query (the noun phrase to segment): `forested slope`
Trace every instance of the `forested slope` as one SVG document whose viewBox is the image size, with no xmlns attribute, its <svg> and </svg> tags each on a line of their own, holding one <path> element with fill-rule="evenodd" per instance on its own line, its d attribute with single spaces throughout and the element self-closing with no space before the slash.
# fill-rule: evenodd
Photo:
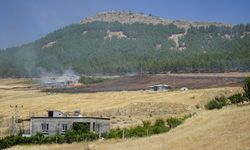
<svg viewBox="0 0 250 150">
<path fill-rule="evenodd" d="M 69 25 L 61 29 L 57 30 L 38 40 L 21 46 L 0 50 L 0 76 L 4 77 L 11 76 L 38 76 L 42 71 L 59 73 L 66 69 L 70 68 L 81 74 L 122 74 L 143 72 L 148 73 L 175 72 L 214 72 L 237 71 L 250 71 L 250 24 L 229 26 L 225 25 L 215 25 L 213 24 L 201 26 L 192 26 L 192 24 L 187 28 L 183 28 L 173 23 L 163 24 L 154 24 L 138 22 L 129 23 L 98 21 L 90 21 L 85 23 Z"/>
</svg>

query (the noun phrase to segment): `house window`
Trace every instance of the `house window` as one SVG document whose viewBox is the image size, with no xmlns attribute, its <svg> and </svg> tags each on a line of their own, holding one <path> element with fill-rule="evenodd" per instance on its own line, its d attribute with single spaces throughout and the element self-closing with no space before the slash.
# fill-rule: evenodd
<svg viewBox="0 0 250 150">
<path fill-rule="evenodd" d="M 63 132 L 68 130 L 68 128 L 67 124 L 62 124 L 62 130 Z"/>
<path fill-rule="evenodd" d="M 95 125 L 96 127 L 95 122 L 93 122 L 93 131 L 97 130 L 95 128 Z"/>
<path fill-rule="evenodd" d="M 53 117 L 53 111 L 48 111 L 48 115 L 49 117 Z"/>
<path fill-rule="evenodd" d="M 44 133 L 48 133 L 49 124 L 47 123 L 42 123 L 42 132 Z"/>
</svg>

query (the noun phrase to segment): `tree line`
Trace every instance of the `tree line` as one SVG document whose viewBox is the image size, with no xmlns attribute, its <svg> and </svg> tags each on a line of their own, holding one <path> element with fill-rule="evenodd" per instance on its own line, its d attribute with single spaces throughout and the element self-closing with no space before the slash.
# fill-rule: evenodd
<svg viewBox="0 0 250 150">
<path fill-rule="evenodd" d="M 232 26 L 215 26 L 215 25 L 196 27 L 192 26 L 187 30 L 180 28 L 173 24 L 165 25 L 156 25 L 139 23 L 127 24 L 123 24 L 116 22 L 103 22 L 97 21 L 84 24 L 73 24 L 57 30 L 38 40 L 18 47 L 14 47 L 3 50 L 0 50 L 0 77 L 18 77 L 37 76 L 44 71 L 48 72 L 61 73 L 66 69 L 70 68 L 81 74 L 89 75 L 102 74 L 118 74 L 137 73 L 141 71 L 145 73 L 180 72 L 215 72 L 238 71 L 250 71 L 250 24 L 243 24 Z M 121 31 L 127 37 L 121 38 L 113 37 L 110 39 L 105 39 L 108 30 L 112 32 Z M 168 37 L 174 34 L 185 34 L 179 40 L 179 46 L 176 50 L 176 43 Z M 49 46 L 45 46 L 50 42 L 54 43 Z M 184 47 L 184 50 L 178 50 L 179 47 Z"/>
</svg>

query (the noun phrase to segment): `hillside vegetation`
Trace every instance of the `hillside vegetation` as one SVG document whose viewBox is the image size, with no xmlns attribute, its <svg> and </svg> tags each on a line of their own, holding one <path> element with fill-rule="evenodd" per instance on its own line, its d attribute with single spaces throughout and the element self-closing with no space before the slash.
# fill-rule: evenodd
<svg viewBox="0 0 250 150">
<path fill-rule="evenodd" d="M 21 46 L 0 50 L 0 77 L 15 76 L 37 76 L 42 72 L 51 72 L 60 73 L 64 70 L 70 68 L 81 74 L 93 75 L 94 74 L 122 74 L 143 72 L 146 73 L 177 72 L 214 72 L 237 71 L 250 71 L 250 24 L 229 26 L 229 25 L 203 23 L 190 23 L 182 21 L 165 21 L 159 18 L 157 23 L 153 24 L 147 20 L 158 19 L 156 17 L 141 15 L 127 14 L 124 22 L 113 17 L 119 15 L 114 13 L 109 19 L 100 19 L 101 16 L 91 18 L 78 24 L 69 25 L 61 29 L 57 30 L 38 40 Z M 138 21 L 138 17 L 140 17 L 147 21 Z"/>
</svg>

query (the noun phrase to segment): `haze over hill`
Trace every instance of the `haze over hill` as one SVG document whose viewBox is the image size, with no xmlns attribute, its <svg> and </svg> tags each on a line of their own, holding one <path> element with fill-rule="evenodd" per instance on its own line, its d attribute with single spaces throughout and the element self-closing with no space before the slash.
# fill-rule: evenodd
<svg viewBox="0 0 250 150">
<path fill-rule="evenodd" d="M 60 73 L 70 68 L 81 74 L 122 74 L 143 72 L 148 73 L 177 72 L 214 72 L 237 71 L 250 71 L 250 24 L 231 25 L 227 25 L 219 23 L 195 22 L 172 20 L 168 20 L 150 15 L 146 15 L 137 13 L 116 11 L 118 12 L 109 12 L 101 13 L 83 20 L 78 24 L 73 24 L 55 31 L 40 39 L 30 43 L 0 51 L 0 77 L 15 76 L 37 76 L 43 72 L 49 72 Z"/>
</svg>

